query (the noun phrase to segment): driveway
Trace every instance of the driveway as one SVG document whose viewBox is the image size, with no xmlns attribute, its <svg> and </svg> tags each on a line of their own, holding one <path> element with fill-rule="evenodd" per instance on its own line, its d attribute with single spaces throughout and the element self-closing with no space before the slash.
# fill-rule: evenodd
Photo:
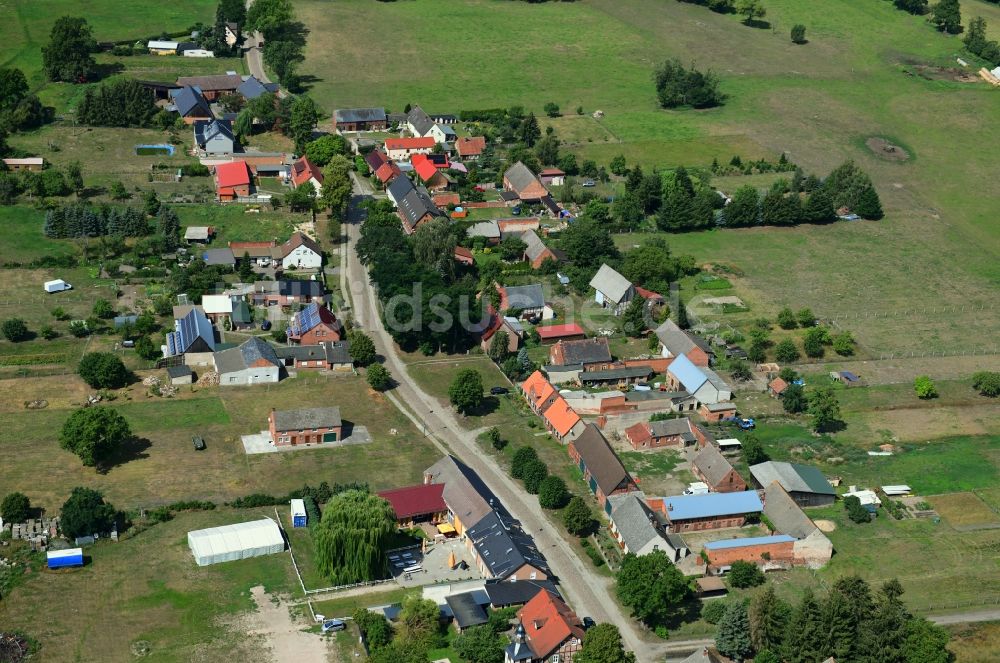
<svg viewBox="0 0 1000 663">
<path fill-rule="evenodd" d="M 346 224 L 347 244 L 344 256 L 355 322 L 371 336 L 378 352 L 385 358 L 385 365 L 399 384 L 386 395 L 422 430 L 442 453 L 455 455 L 476 472 L 535 540 L 555 575 L 564 581 L 560 589 L 580 616 L 588 616 L 599 622 L 613 623 L 619 627 L 627 647 L 635 652 L 639 661 L 661 660 L 666 652 L 665 645 L 645 643 L 636 623 L 621 612 L 609 597 L 615 591 L 611 580 L 598 574 L 589 562 L 584 562 L 571 548 L 569 543 L 551 525 L 541 511 L 536 498 L 521 490 L 491 456 L 483 454 L 476 441 L 476 431 L 466 431 L 458 422 L 450 408 L 441 405 L 437 399 L 423 391 L 409 378 L 406 365 L 399 356 L 394 342 L 384 328 L 379 315 L 376 296 L 364 267 L 356 258 L 354 248 L 359 235 L 361 215 L 352 211 Z M 366 192 L 356 189 L 355 193 L 362 196 Z"/>
</svg>

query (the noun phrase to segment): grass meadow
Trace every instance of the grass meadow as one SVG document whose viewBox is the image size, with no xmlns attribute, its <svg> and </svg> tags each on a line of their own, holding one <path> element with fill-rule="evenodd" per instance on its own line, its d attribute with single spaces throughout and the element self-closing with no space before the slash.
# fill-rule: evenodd
<svg viewBox="0 0 1000 663">
<path fill-rule="evenodd" d="M 448 61 L 428 47 L 439 36 L 442 6 L 428 1 L 381 3 L 351 0 L 335 4 L 306 0 L 296 9 L 312 28 L 302 71 L 318 78 L 310 93 L 326 108 L 381 104 L 395 111 L 412 102 L 439 113 L 520 104 L 540 114 L 545 102 L 557 102 L 566 116 L 549 121 L 580 156 L 606 162 L 618 152 L 644 166 L 707 165 L 714 158 L 775 156 L 783 151 L 803 167 L 823 174 L 846 159 L 854 159 L 873 175 L 888 213 L 884 222 L 781 229 L 730 230 L 671 236 L 672 247 L 703 262 L 722 261 L 743 271 L 739 293 L 759 302 L 758 312 L 771 315 L 784 305 L 811 306 L 820 315 L 917 311 L 910 321 L 870 318 L 849 326 L 873 353 L 983 351 L 983 339 L 968 330 L 998 328 L 1000 316 L 996 309 L 973 313 L 973 307 L 990 303 L 1000 272 L 996 259 L 1000 238 L 989 226 L 998 200 L 983 184 L 995 169 L 995 155 L 981 146 L 1000 141 L 1000 128 L 988 119 L 1000 112 L 1000 98 L 987 85 L 960 83 L 944 75 L 925 78 L 914 73 L 916 66 L 953 67 L 962 47 L 960 39 L 936 34 L 922 19 L 895 10 L 890 3 L 837 0 L 819 5 L 791 0 L 773 0 L 766 5 L 773 30 L 754 29 L 691 4 L 614 0 L 533 5 L 472 0 L 447 5 L 448 31 L 463 37 L 451 42 Z M 706 111 L 664 111 L 657 108 L 651 77 L 654 66 L 670 55 L 716 71 L 729 98 L 724 107 Z M 863 145 L 867 136 L 888 136 L 911 150 L 906 162 L 882 161 Z M 998 10 L 977 0 L 965 0 L 962 13 L 993 16 Z M 792 23 L 806 24 L 809 43 L 798 47 L 787 38 Z M 393 34 L 393 44 L 372 61 L 369 48 L 386 34 Z M 929 313 L 934 306 L 967 307 L 965 312 Z M 606 114 L 598 123 L 588 115 L 597 109 Z M 587 117 L 574 115 L 580 105 Z"/>
</svg>

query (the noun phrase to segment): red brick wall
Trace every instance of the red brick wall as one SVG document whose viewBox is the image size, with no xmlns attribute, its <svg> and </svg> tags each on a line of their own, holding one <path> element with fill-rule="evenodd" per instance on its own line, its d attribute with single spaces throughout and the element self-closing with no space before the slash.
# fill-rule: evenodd
<svg viewBox="0 0 1000 663">
<path fill-rule="evenodd" d="M 338 441 L 342 438 L 342 431 L 341 427 L 332 427 L 320 428 L 315 431 L 311 429 L 301 432 L 296 431 L 280 432 L 276 430 L 272 419 L 269 418 L 269 425 L 270 433 L 274 442 L 275 446 L 291 446 L 303 444 L 319 444 L 323 443 L 323 436 L 325 433 L 336 432 Z M 281 441 L 282 437 L 287 437 L 288 441 Z"/>
<path fill-rule="evenodd" d="M 298 339 L 298 343 L 302 345 L 317 345 L 323 342 L 334 341 L 339 341 L 341 338 L 339 331 L 324 324 L 320 324 L 315 327 L 304 334 Z"/>
<path fill-rule="evenodd" d="M 650 358 L 648 359 L 626 359 L 623 363 L 625 367 L 648 367 L 656 373 L 664 373 L 674 358 Z"/>
<path fill-rule="evenodd" d="M 741 527 L 745 521 L 745 517 L 741 515 L 739 516 L 730 516 L 715 518 L 695 519 L 680 521 L 671 521 L 670 525 L 673 532 L 683 532 L 709 530 L 733 527 Z"/>
<path fill-rule="evenodd" d="M 705 550 L 710 566 L 725 566 L 739 560 L 759 563 L 764 561 L 761 555 L 765 552 L 769 554 L 770 561 L 776 561 L 793 562 L 793 548 L 794 542 L 778 542 L 780 543 L 763 544 L 715 550 Z"/>
</svg>

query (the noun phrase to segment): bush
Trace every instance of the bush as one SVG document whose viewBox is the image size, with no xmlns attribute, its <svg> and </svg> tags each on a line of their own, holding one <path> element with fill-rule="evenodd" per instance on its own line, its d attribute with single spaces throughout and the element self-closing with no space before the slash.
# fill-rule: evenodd
<svg viewBox="0 0 1000 663">
<path fill-rule="evenodd" d="M 849 496 L 844 499 L 844 506 L 850 520 L 856 523 L 868 523 L 871 519 L 871 515 L 861 504 L 860 500 L 855 496 Z"/>
<path fill-rule="evenodd" d="M 114 318 L 116 314 L 113 306 L 107 299 L 99 299 L 95 301 L 92 309 L 93 315 L 101 319 L 109 319 Z"/>
<path fill-rule="evenodd" d="M 114 354 L 102 352 L 92 352 L 84 355 L 80 362 L 77 372 L 88 385 L 95 388 L 117 389 L 125 386 L 128 381 L 128 372 L 121 360 Z"/>
<path fill-rule="evenodd" d="M 380 364 L 373 364 L 367 368 L 366 379 L 370 387 L 377 391 L 384 391 L 392 385 L 392 379 L 388 370 Z"/>
<path fill-rule="evenodd" d="M 538 493 L 540 506 L 547 509 L 559 509 L 565 506 L 571 497 L 562 478 L 555 476 L 549 476 L 540 482 Z"/>
<path fill-rule="evenodd" d="M 574 496 L 570 500 L 563 513 L 563 521 L 566 528 L 573 535 L 582 537 L 587 535 L 593 531 L 596 523 L 591 510 L 582 497 Z"/>
<path fill-rule="evenodd" d="M 672 59 L 665 62 L 656 72 L 655 81 L 659 104 L 665 108 L 674 108 L 688 106 L 695 108 L 706 108 L 721 104 L 725 97 L 718 89 L 718 80 L 712 72 L 702 73 L 693 68 L 685 69 L 680 60 Z"/>
<path fill-rule="evenodd" d="M 799 352 L 794 342 L 790 339 L 784 339 L 775 346 L 775 357 L 779 362 L 786 363 L 796 362 L 799 358 Z"/>
<path fill-rule="evenodd" d="M 805 33 L 806 35 L 806 27 L 801 24 L 796 24 L 791 28 L 790 35 L 791 41 L 796 44 L 802 44 L 806 43 Z"/>
<path fill-rule="evenodd" d="M 117 512 L 113 506 L 105 501 L 103 495 L 100 491 L 87 488 L 76 487 L 62 507 L 60 515 L 60 527 L 68 537 L 75 537 L 108 532 L 114 528 L 117 518 Z"/>
<path fill-rule="evenodd" d="M 757 564 L 741 560 L 737 560 L 732 563 L 728 577 L 730 586 L 733 587 L 743 589 L 757 586 L 765 582 L 765 578 L 764 573 Z"/>
<path fill-rule="evenodd" d="M 20 342 L 30 339 L 30 332 L 24 320 L 17 318 L 13 318 L 4 321 L 0 327 L 0 333 L 2 333 L 3 337 L 12 342 Z"/>
<path fill-rule="evenodd" d="M 21 523 L 26 521 L 30 515 L 30 499 L 22 493 L 18 492 L 13 492 L 6 495 L 0 505 L 0 515 L 5 523 Z"/>
<path fill-rule="evenodd" d="M 537 453 L 534 448 L 527 446 L 522 446 L 516 450 L 512 459 L 510 472 L 512 477 L 516 479 L 523 479 L 525 470 L 530 463 L 538 460 Z"/>
<path fill-rule="evenodd" d="M 785 307 L 778 313 L 777 318 L 778 325 L 783 329 L 787 330 L 796 328 L 798 326 L 798 322 L 794 313 L 790 308 Z"/>
<path fill-rule="evenodd" d="M 974 389 L 978 390 L 983 396 L 994 397 L 1000 395 L 1000 372 L 983 371 L 979 371 L 972 376 L 973 385 Z"/>
<path fill-rule="evenodd" d="M 728 602 L 717 600 L 706 602 L 701 612 L 701 616 L 708 624 L 718 624 L 726 610 L 728 606 Z"/>
<path fill-rule="evenodd" d="M 527 463 L 523 469 L 523 475 L 522 479 L 526 490 L 531 494 L 538 494 L 542 483 L 548 476 L 548 471 L 547 466 L 540 460 L 536 459 Z"/>
<path fill-rule="evenodd" d="M 919 399 L 929 399 L 936 398 L 938 395 L 936 388 L 929 376 L 923 375 L 917 377 L 914 381 L 914 388 Z"/>
</svg>

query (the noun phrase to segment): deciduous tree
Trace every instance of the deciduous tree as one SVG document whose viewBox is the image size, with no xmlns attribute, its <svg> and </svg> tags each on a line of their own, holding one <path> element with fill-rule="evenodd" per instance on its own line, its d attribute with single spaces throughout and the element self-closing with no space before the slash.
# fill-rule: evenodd
<svg viewBox="0 0 1000 663">
<path fill-rule="evenodd" d="M 92 35 L 91 29 L 85 18 L 64 16 L 57 19 L 50 32 L 49 44 L 42 48 L 43 68 L 49 80 L 76 83 L 83 83 L 96 72 L 96 63 L 91 54 L 97 51 L 97 44 Z"/>
<path fill-rule="evenodd" d="M 100 491 L 88 488 L 76 487 L 72 491 L 69 497 L 63 505 L 60 514 L 60 529 L 69 537 L 76 537 L 94 534 L 103 534 L 113 529 L 117 518 L 117 512 L 115 508 L 104 500 L 104 496 Z"/>
<path fill-rule="evenodd" d="M 688 581 L 662 550 L 656 550 L 639 558 L 630 553 L 624 557 L 617 579 L 616 592 L 622 603 L 631 609 L 633 616 L 650 625 L 661 624 L 672 616 L 684 600 L 690 596 L 691 590 Z"/>
<path fill-rule="evenodd" d="M 121 360 L 114 354 L 106 352 L 89 352 L 82 357 L 77 370 L 78 375 L 91 387 L 102 389 L 116 389 L 127 385 L 129 374 Z"/>
<path fill-rule="evenodd" d="M 841 425 L 841 414 L 838 400 L 832 389 L 828 387 L 815 389 L 809 398 L 808 412 L 812 417 L 812 428 L 818 432 L 824 432 Z"/>
<path fill-rule="evenodd" d="M 358 490 L 349 490 L 333 496 L 324 509 L 321 520 L 312 529 L 318 569 L 336 585 L 350 584 L 383 578 L 388 575 L 388 562 L 385 552 L 397 528 L 395 514 L 389 502 L 377 496 Z"/>
<path fill-rule="evenodd" d="M 593 529 L 596 521 L 590 508 L 584 500 L 578 496 L 571 498 L 563 513 L 563 521 L 565 526 L 570 533 L 579 536 L 584 536 L 590 533 Z"/>
<path fill-rule="evenodd" d="M 114 409 L 106 406 L 96 406 L 77 410 L 65 421 L 60 434 L 60 444 L 61 448 L 71 451 L 80 457 L 85 466 L 94 466 L 108 459 L 127 441 L 132 438 L 132 432 L 126 419 Z"/>
<path fill-rule="evenodd" d="M 543 479 L 540 484 L 538 489 L 539 503 L 543 508 L 550 509 L 559 509 L 565 506 L 570 499 L 570 495 L 563 479 L 557 476 L 551 475 Z"/>
<path fill-rule="evenodd" d="M 30 501 L 28 497 L 22 493 L 18 492 L 11 492 L 5 496 L 0 504 L 0 517 L 5 523 L 21 523 L 26 521 L 30 515 Z"/>
<path fill-rule="evenodd" d="M 589 629 L 584 636 L 581 649 L 572 658 L 575 663 L 635 663 L 636 658 L 633 652 L 626 651 L 620 631 L 614 624 L 606 623 L 596 625 Z"/>
<path fill-rule="evenodd" d="M 474 369 L 462 369 L 456 376 L 449 387 L 449 400 L 459 413 L 466 415 L 480 406 L 483 401 L 483 387 L 481 374 Z"/>
</svg>

